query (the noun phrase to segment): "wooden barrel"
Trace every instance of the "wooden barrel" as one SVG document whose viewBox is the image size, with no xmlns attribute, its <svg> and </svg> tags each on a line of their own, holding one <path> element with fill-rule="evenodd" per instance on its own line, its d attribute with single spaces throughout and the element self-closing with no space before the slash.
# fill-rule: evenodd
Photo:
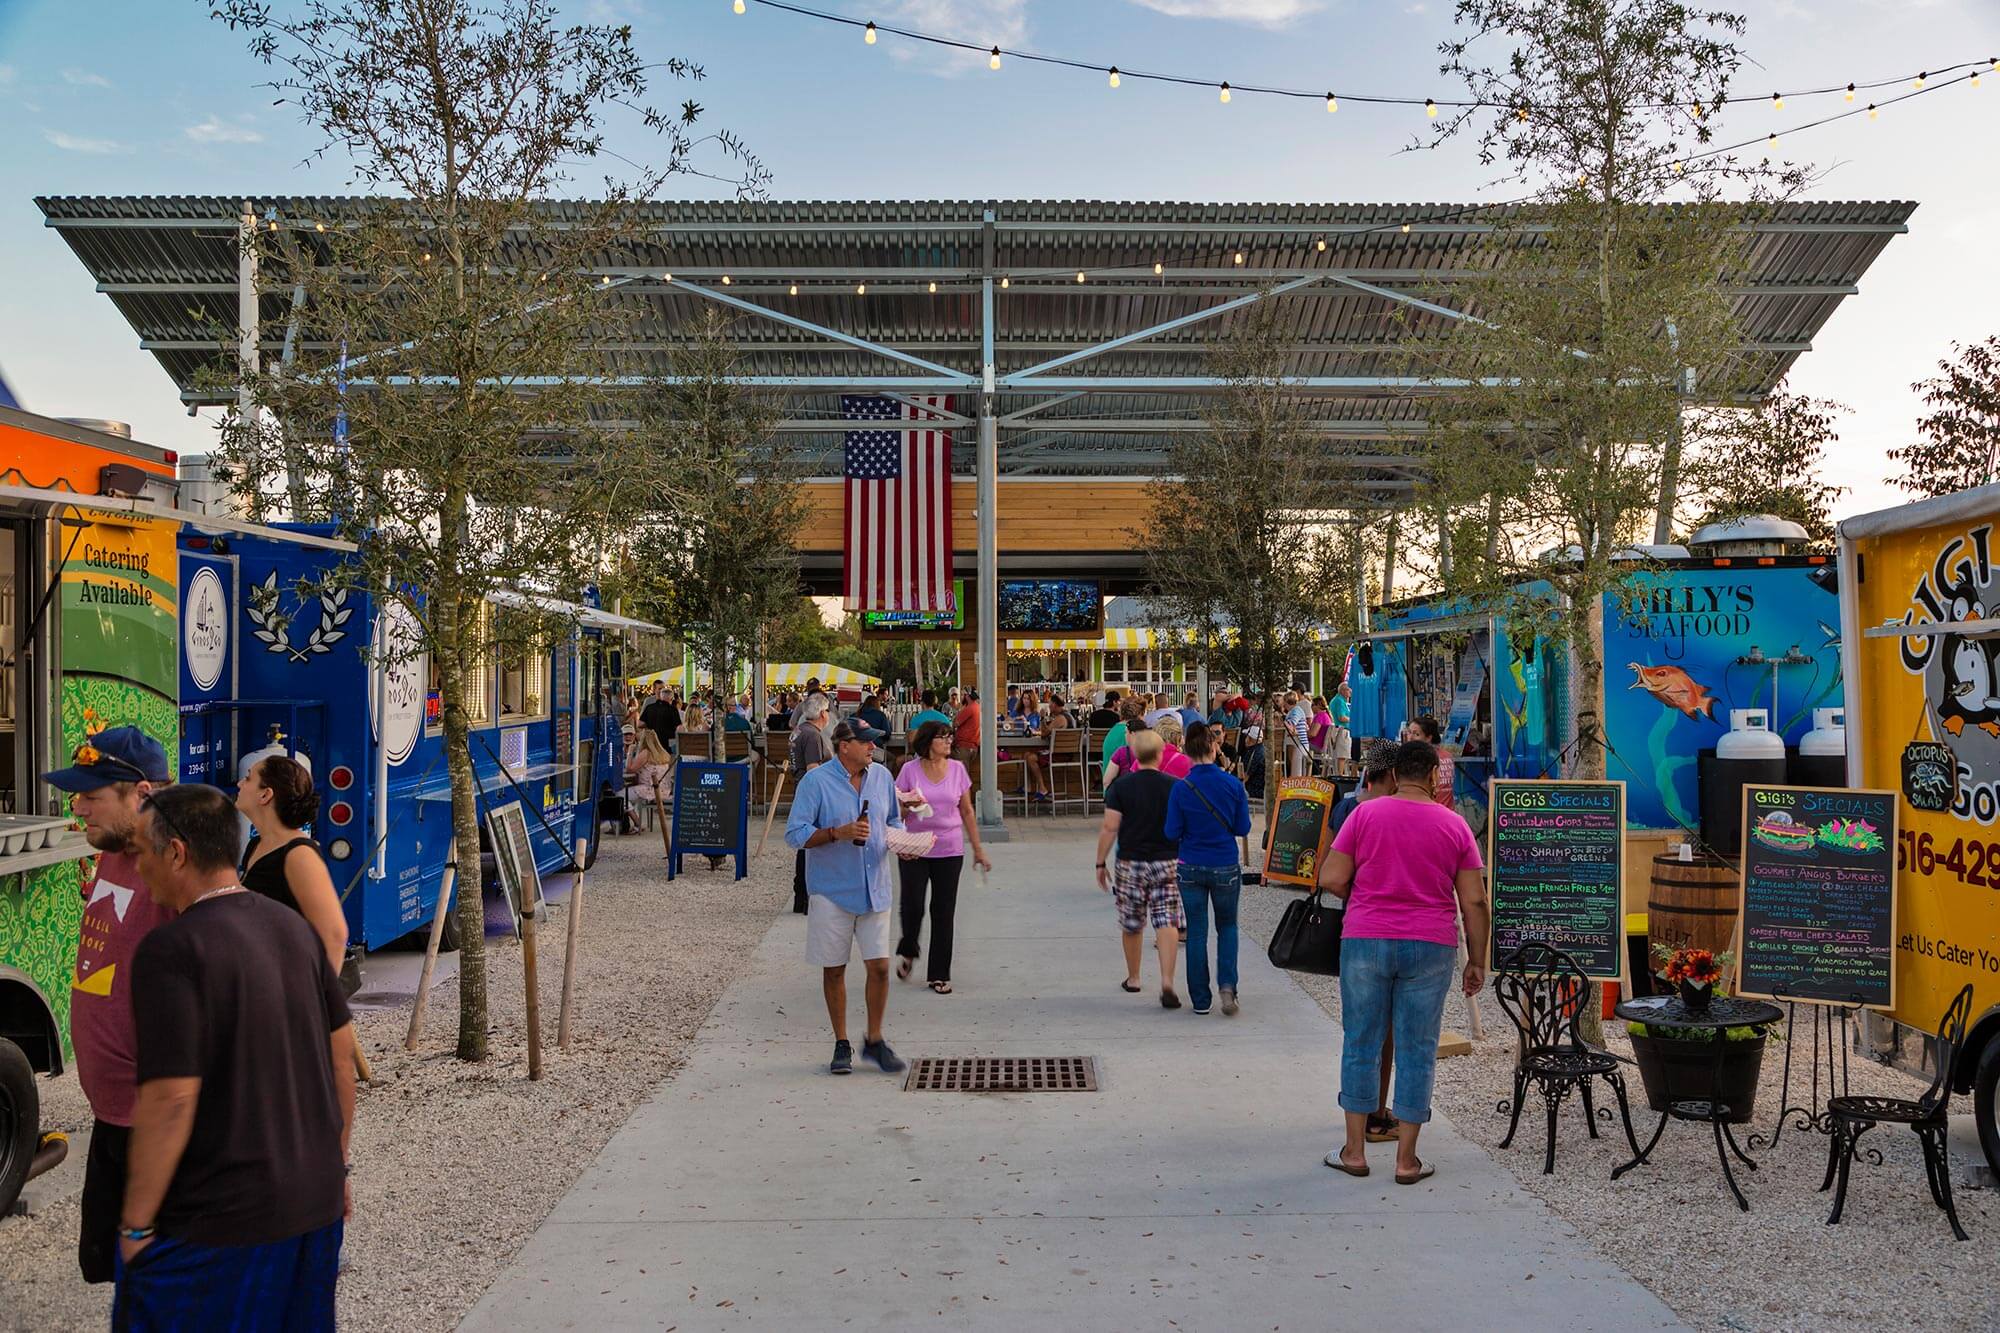
<svg viewBox="0 0 2000 1333">
<path fill-rule="evenodd" d="M 1691 945 L 1720 953 L 1729 949 L 1740 902 L 1738 874 L 1731 864 L 1715 856 L 1698 856 L 1690 862 L 1665 854 L 1654 856 L 1648 910 L 1648 945 L 1675 947 Z M 1660 960 L 1653 955 L 1648 963 L 1656 968 Z"/>
</svg>

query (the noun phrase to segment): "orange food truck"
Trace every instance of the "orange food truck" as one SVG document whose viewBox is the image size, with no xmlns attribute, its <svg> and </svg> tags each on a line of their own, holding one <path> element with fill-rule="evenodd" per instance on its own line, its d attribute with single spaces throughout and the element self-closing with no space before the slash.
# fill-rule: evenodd
<svg viewBox="0 0 2000 1333">
<path fill-rule="evenodd" d="M 1971 1094 L 1983 1153 L 1996 1174 L 2000 1169 L 2000 871 L 2000 484 L 1847 519 L 1838 526 L 1849 785 L 1899 793 L 1894 1006 L 1873 1027 L 1879 1053 L 1928 1077 L 1935 1070 L 1932 1035 L 1960 990 L 1973 988 L 1966 1042 L 1950 1072 L 1953 1091 Z"/>
</svg>

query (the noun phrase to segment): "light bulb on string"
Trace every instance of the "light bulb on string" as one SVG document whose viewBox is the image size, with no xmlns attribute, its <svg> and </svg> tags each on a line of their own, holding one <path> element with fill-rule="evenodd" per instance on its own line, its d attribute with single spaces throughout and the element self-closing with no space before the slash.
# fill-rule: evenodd
<svg viewBox="0 0 2000 1333">
<path fill-rule="evenodd" d="M 1845 100 L 1851 102 L 1855 99 L 1856 91 L 1855 84 L 1850 82 L 1846 87 L 1845 94 Z"/>
<path fill-rule="evenodd" d="M 1120 87 L 1121 83 L 1120 73 L 1117 67 L 1114 66 L 1109 69 L 1108 86 L 1113 89 Z"/>
<path fill-rule="evenodd" d="M 315 231 L 321 233 L 325 232 L 326 228 L 324 222 L 315 222 Z"/>
<path fill-rule="evenodd" d="M 1225 81 L 1220 86 L 1219 101 L 1225 105 L 1231 101 L 1231 91 L 1229 83 Z"/>
<path fill-rule="evenodd" d="M 1769 149 L 1776 149 L 1778 146 L 1778 137 L 1774 132 L 1768 136 L 1767 145 Z"/>
<path fill-rule="evenodd" d="M 1154 276 L 1163 276 L 1164 270 L 1163 263 L 1156 261 L 1153 267 Z"/>
<path fill-rule="evenodd" d="M 1914 90 L 1922 90 L 1925 86 L 1928 76 L 1928 71 L 1919 74 L 1913 81 L 1912 86 Z"/>
<path fill-rule="evenodd" d="M 865 295 L 867 288 L 865 282 L 863 283 L 858 283 L 856 287 L 856 295 Z"/>
<path fill-rule="evenodd" d="M 928 290 L 930 294 L 936 294 L 938 290 L 938 286 L 937 281 L 933 280 L 928 283 Z"/>
<path fill-rule="evenodd" d="M 1079 284 L 1085 283 L 1086 276 L 1084 271 L 1080 270 L 1075 274 L 1075 281 Z"/>
<path fill-rule="evenodd" d="M 1402 234 L 1409 234 L 1411 230 L 1411 225 L 1406 222 L 1401 225 L 1400 230 Z"/>
<path fill-rule="evenodd" d="M 1234 252 L 1234 263 L 1239 266 L 1245 264 L 1245 254 L 1240 251 Z"/>
<path fill-rule="evenodd" d="M 1436 118 L 1438 114 L 1438 109 L 1436 104 L 1433 99 L 1427 98 L 1425 102 L 1425 108 L 1427 116 L 1432 119 Z"/>
<path fill-rule="evenodd" d="M 735 0 L 732 7 L 735 14 L 741 15 L 746 12 L 746 7 L 745 0 Z"/>
<path fill-rule="evenodd" d="M 1327 247 L 1327 241 L 1323 238 L 1319 238 L 1316 243 L 1316 249 L 1320 252 L 1326 251 Z"/>
<path fill-rule="evenodd" d="M 792 282 L 789 287 L 789 295 L 796 297 L 799 293 L 799 288 L 797 282 Z"/>
<path fill-rule="evenodd" d="M 1976 88 L 1980 86 L 1981 74 L 1975 70 L 1969 75 L 1969 83 L 1971 87 Z"/>
<path fill-rule="evenodd" d="M 998 71 L 1001 67 L 1001 53 L 1000 48 L 996 45 L 991 49 L 989 61 L 989 68 Z"/>
<path fill-rule="evenodd" d="M 1676 175 L 1684 174 L 1686 163 L 1677 159 L 1672 165 L 1673 170 Z"/>
<path fill-rule="evenodd" d="M 1869 118 L 1872 120 L 1878 118 L 1879 112 L 1875 103 L 1869 103 L 1867 109 Z"/>
<path fill-rule="evenodd" d="M 721 277 L 721 284 L 725 286 L 731 285 L 731 277 L 726 274 Z"/>
<path fill-rule="evenodd" d="M 1705 108 L 1701 102 L 1697 101 L 1691 105 L 1692 116 L 1698 120 L 1703 118 L 1705 114 Z"/>
<path fill-rule="evenodd" d="M 1772 96 L 1773 109 L 1779 111 L 1784 110 L 1784 101 L 1782 95 L 1775 92 Z"/>
<path fill-rule="evenodd" d="M 864 32 L 864 40 L 866 44 L 873 45 L 877 43 L 878 37 L 876 25 L 871 21 L 866 24 Z"/>
<path fill-rule="evenodd" d="M 1517 120 L 1522 123 L 1526 123 L 1529 118 L 1529 112 L 1527 106 L 1522 106 L 1517 109 Z"/>
<path fill-rule="evenodd" d="M 667 283 L 672 283 L 674 280 L 674 275 L 670 272 L 665 272 L 663 275 L 663 280 Z"/>
<path fill-rule="evenodd" d="M 1330 114 L 1338 112 L 1338 102 L 1336 96 L 1331 92 L 1326 93 L 1325 103 L 1326 111 Z"/>
<path fill-rule="evenodd" d="M 1003 290 L 1008 288 L 1010 285 L 1010 278 L 1004 275 L 1001 280 L 1000 285 Z"/>
</svg>

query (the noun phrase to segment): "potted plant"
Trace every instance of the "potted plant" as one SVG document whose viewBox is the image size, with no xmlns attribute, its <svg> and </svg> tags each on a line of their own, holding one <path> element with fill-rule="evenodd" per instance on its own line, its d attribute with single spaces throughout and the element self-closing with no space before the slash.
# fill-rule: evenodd
<svg viewBox="0 0 2000 1333">
<path fill-rule="evenodd" d="M 1688 1031 L 1631 1021 L 1627 1027 L 1649 1107 L 1660 1113 L 1676 1101 L 1718 1101 L 1728 1106 L 1730 1123 L 1747 1123 L 1752 1119 L 1768 1028 L 1762 1025 Z M 1677 990 L 1690 1012 L 1705 1010 L 1719 991 L 1722 972 L 1733 959 L 1729 953 L 1718 955 L 1706 949 L 1654 946 L 1665 961 L 1658 974 L 1668 991 Z M 1725 1042 L 1719 1070 L 1713 1041 Z"/>
</svg>

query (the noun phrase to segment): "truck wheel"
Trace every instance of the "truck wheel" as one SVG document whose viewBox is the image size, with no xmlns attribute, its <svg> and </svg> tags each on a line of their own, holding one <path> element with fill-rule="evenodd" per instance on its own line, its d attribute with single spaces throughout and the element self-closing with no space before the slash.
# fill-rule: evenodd
<svg viewBox="0 0 2000 1333">
<path fill-rule="evenodd" d="M 1974 1106 L 1980 1142 L 1988 1165 L 1996 1175 L 2000 1175 L 2000 1038 L 1988 1039 L 1974 1077 Z"/>
<path fill-rule="evenodd" d="M 0 1218 L 10 1212 L 26 1179 L 39 1135 L 39 1097 L 33 1070 L 25 1054 L 11 1041 L 0 1037 Z"/>
<path fill-rule="evenodd" d="M 441 953 L 457 952 L 461 945 L 461 934 L 458 921 L 456 893 L 445 909 L 446 915 L 440 935 L 439 949 Z"/>
</svg>

